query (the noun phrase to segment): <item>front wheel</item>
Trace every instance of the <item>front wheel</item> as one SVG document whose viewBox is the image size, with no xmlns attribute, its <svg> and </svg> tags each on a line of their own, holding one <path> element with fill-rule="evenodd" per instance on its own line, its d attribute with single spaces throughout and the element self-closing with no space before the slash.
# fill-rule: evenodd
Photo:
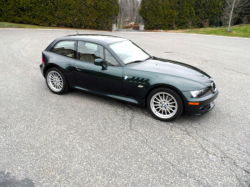
<svg viewBox="0 0 250 187">
<path fill-rule="evenodd" d="M 147 99 L 147 107 L 149 112 L 157 119 L 168 122 L 172 121 L 178 118 L 182 113 L 183 109 L 183 105 L 182 101 L 180 97 L 174 90 L 167 88 L 157 88 L 150 93 Z"/>
<path fill-rule="evenodd" d="M 68 91 L 68 85 L 64 75 L 63 74 L 58 68 L 50 68 L 46 73 L 46 82 L 48 87 L 53 93 L 58 94 L 62 94 Z"/>
</svg>

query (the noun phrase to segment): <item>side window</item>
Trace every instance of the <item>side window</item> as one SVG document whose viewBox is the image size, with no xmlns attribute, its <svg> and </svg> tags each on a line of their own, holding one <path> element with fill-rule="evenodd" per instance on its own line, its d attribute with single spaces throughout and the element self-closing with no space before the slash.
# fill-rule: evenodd
<svg viewBox="0 0 250 187">
<path fill-rule="evenodd" d="M 116 60 L 110 53 L 110 52 L 105 49 L 106 64 L 109 66 L 119 66 L 119 64 Z"/>
<path fill-rule="evenodd" d="M 79 41 L 78 44 L 78 60 L 80 60 L 86 62 L 94 63 L 94 60 L 97 59 L 101 58 L 104 59 L 103 48 L 102 46 L 96 44 L 85 42 Z"/>
<path fill-rule="evenodd" d="M 50 51 L 60 55 L 72 58 L 74 58 L 75 50 L 75 42 L 73 41 L 62 41 L 58 43 L 50 50 Z"/>
</svg>

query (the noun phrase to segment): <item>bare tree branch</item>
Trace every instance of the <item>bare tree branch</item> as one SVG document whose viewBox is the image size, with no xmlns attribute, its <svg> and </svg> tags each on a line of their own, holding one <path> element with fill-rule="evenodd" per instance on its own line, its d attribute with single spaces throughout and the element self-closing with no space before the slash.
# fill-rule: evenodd
<svg viewBox="0 0 250 187">
<path fill-rule="evenodd" d="M 238 16 L 238 15 L 242 10 L 243 5 L 249 0 L 226 0 L 225 3 L 225 5 L 223 7 L 223 13 L 222 20 L 225 25 L 228 25 L 228 32 L 230 32 L 231 28 L 231 26 L 236 20 Z"/>
</svg>

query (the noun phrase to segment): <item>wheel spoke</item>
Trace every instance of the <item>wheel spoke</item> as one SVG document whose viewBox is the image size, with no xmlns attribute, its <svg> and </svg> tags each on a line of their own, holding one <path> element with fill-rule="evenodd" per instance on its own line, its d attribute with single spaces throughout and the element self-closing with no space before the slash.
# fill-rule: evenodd
<svg viewBox="0 0 250 187">
<path fill-rule="evenodd" d="M 162 102 L 162 99 L 160 95 L 158 97 L 161 102 Z"/>
<path fill-rule="evenodd" d="M 166 109 L 169 114 L 172 113 L 167 109 Z"/>
<path fill-rule="evenodd" d="M 63 88 L 63 79 L 61 75 L 56 71 L 51 71 L 47 76 L 47 80 L 48 84 L 52 91 L 53 90 L 55 92 L 60 92 Z"/>
<path fill-rule="evenodd" d="M 166 119 L 170 118 L 174 116 L 178 110 L 178 105 L 176 101 L 175 97 L 174 97 L 170 94 L 166 92 L 158 92 L 152 97 L 150 102 L 150 106 L 154 114 L 158 117 L 164 119 Z"/>
<path fill-rule="evenodd" d="M 156 96 L 155 99 L 159 101 L 160 102 L 162 101 L 160 100 L 159 100 Z"/>
<path fill-rule="evenodd" d="M 174 108 L 176 106 L 172 105 L 168 105 L 169 107 Z"/>
<path fill-rule="evenodd" d="M 166 93 L 165 101 L 167 101 L 168 95 Z"/>
<path fill-rule="evenodd" d="M 172 111 L 175 111 L 173 109 L 169 107 L 168 109 Z"/>
</svg>

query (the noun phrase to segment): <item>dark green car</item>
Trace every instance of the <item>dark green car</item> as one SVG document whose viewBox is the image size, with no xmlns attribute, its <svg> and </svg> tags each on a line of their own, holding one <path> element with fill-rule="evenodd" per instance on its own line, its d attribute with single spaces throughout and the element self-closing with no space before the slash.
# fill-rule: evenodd
<svg viewBox="0 0 250 187">
<path fill-rule="evenodd" d="M 69 88 L 77 89 L 133 103 L 146 106 L 151 114 L 156 118 L 165 121 L 171 121 L 177 118 L 184 112 L 190 115 L 201 115 L 213 109 L 215 100 L 219 93 L 216 87 L 215 82 L 211 77 L 199 69 L 183 63 L 158 58 L 151 56 L 132 42 L 126 39 L 112 36 L 94 35 L 75 35 L 71 36 L 60 37 L 50 44 L 42 54 L 42 64 L 40 65 L 41 71 L 46 80 L 48 87 L 53 93 L 62 94 L 69 90 Z"/>
</svg>

